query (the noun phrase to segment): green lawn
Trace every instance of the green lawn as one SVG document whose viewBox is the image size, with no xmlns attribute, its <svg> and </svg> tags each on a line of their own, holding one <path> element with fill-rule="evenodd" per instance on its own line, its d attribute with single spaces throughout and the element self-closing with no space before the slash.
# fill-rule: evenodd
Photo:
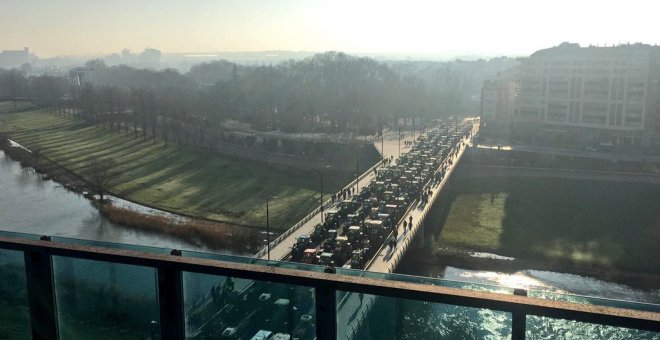
<svg viewBox="0 0 660 340">
<path fill-rule="evenodd" d="M 457 181 L 455 187 L 457 191 L 441 233 L 441 244 L 494 252 L 498 254 L 522 258 L 567 261 L 575 263 L 604 265 L 649 272 L 660 272 L 657 260 L 660 256 L 660 188 L 654 185 L 644 184 L 557 179 L 502 178 L 496 179 L 474 179 Z"/>
<path fill-rule="evenodd" d="M 278 196 L 270 205 L 270 216 L 271 228 L 286 229 L 305 215 L 318 204 L 318 195 L 319 182 L 317 174 L 297 175 L 256 163 L 223 157 L 212 151 L 177 146 L 172 143 L 166 148 L 162 140 L 153 145 L 149 138 L 145 143 L 142 138 L 134 139 L 132 134 L 114 133 L 54 114 L 41 111 L 12 112 L 14 103 L 0 103 L 0 132 L 8 132 L 12 138 L 30 148 L 40 147 L 45 156 L 82 175 L 91 157 L 112 158 L 118 164 L 117 171 L 121 174 L 113 191 L 132 200 L 173 211 L 241 225 L 265 226 L 265 203 L 268 196 Z M 342 181 L 340 176 L 325 176 L 325 188 L 338 187 Z"/>
</svg>

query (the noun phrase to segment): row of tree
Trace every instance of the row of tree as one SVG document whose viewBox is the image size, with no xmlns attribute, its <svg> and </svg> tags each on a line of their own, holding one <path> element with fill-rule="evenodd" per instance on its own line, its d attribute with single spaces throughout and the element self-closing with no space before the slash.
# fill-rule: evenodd
<svg viewBox="0 0 660 340">
<path fill-rule="evenodd" d="M 196 65 L 186 75 L 170 69 L 159 71 L 133 68 L 121 65 L 109 67 L 97 60 L 88 62 L 82 70 L 86 77 L 75 77 L 76 73 L 63 77 L 45 75 L 28 78 L 19 70 L 0 71 L 0 98 L 11 99 L 29 98 L 35 103 L 48 109 L 78 115 L 86 120 L 114 130 L 133 130 L 137 138 L 139 130 L 145 138 L 159 134 L 166 139 L 189 143 L 203 143 L 229 119 L 250 124 L 254 129 L 263 131 L 278 130 L 289 132 L 303 131 L 377 133 L 383 125 L 395 126 L 404 118 L 430 118 L 459 113 L 466 106 L 456 102 L 464 91 L 452 73 L 440 80 L 426 79 L 418 73 L 407 71 L 367 58 L 352 57 L 343 53 L 329 52 L 298 61 L 290 61 L 268 66 L 240 65 L 225 61 L 218 61 Z"/>
</svg>

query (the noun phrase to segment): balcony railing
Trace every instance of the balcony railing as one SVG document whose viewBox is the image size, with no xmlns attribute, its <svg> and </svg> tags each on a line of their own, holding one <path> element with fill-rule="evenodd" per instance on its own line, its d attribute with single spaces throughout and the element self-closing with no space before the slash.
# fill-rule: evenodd
<svg viewBox="0 0 660 340">
<path fill-rule="evenodd" d="M 101 338 L 103 330 L 128 338 L 159 339 L 250 338 L 257 332 L 285 333 L 294 338 L 336 339 L 357 335 L 356 328 L 369 312 L 378 312 L 371 308 L 375 301 L 393 299 L 476 308 L 506 313 L 505 324 L 512 339 L 525 339 L 528 317 L 543 317 L 654 332 L 660 331 L 660 313 L 653 309 L 647 311 L 607 306 L 583 304 L 527 297 L 525 291 L 517 291 L 513 294 L 470 290 L 439 285 L 432 279 L 428 279 L 354 271 L 325 272 L 321 267 L 227 256 L 225 261 L 206 258 L 216 256 L 176 251 L 165 253 L 161 250 L 146 252 L 143 248 L 126 246 L 121 249 L 51 241 L 48 237 L 29 239 L 0 236 L 0 267 L 12 263 L 14 270 L 24 267 L 25 281 L 11 280 L 2 289 L 16 291 L 15 297 L 0 296 L 0 308 L 9 308 L 2 301 L 12 298 L 19 300 L 20 291 L 26 291 L 27 322 L 33 339 L 56 339 L 90 337 Z M 134 321 L 152 318 L 151 322 Z"/>
</svg>

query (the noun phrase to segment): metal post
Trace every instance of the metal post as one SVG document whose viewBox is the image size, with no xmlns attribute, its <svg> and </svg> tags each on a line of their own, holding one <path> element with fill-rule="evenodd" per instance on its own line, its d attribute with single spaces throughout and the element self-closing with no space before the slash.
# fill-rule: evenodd
<svg viewBox="0 0 660 340">
<path fill-rule="evenodd" d="M 27 286 L 27 291 L 32 332 L 32 338 L 38 340 L 59 339 L 56 309 L 54 294 L 52 259 L 50 255 L 42 252 L 25 251 L 24 256 Z M 50 241 L 50 237 L 42 237 L 41 240 Z"/>
<path fill-rule="evenodd" d="M 524 340 L 526 331 L 526 314 L 522 311 L 518 311 L 516 312 L 512 312 L 512 340 Z M 527 291 L 523 289 L 514 289 L 514 295 L 521 296 L 527 296 Z"/>
<path fill-rule="evenodd" d="M 267 237 L 267 259 L 270 260 L 270 239 L 269 220 L 269 200 L 267 197 L 266 202 L 266 217 Z"/>
<path fill-rule="evenodd" d="M 401 133 L 401 129 L 399 126 L 398 137 L 398 157 L 400 157 L 400 149 Z"/>
<path fill-rule="evenodd" d="M 337 340 L 337 335 L 336 290 L 329 287 L 315 287 L 315 300 L 316 322 L 316 338 L 319 340 Z"/>
<path fill-rule="evenodd" d="M 324 215 L 323 208 L 323 176 L 322 171 L 323 170 L 319 171 L 320 177 L 320 209 L 319 209 L 321 212 L 321 221 L 323 224 L 323 213 Z"/>
<path fill-rule="evenodd" d="M 359 174 L 360 176 L 359 169 L 359 147 L 356 152 L 356 184 L 357 188 L 356 192 L 359 193 Z"/>
<path fill-rule="evenodd" d="M 157 268 L 160 317 L 160 331 L 162 340 L 177 340 L 185 338 L 185 324 L 183 312 L 184 308 L 183 303 L 183 284 L 181 271 L 169 266 Z M 181 250 L 173 250 L 170 255 L 181 256 Z"/>
</svg>

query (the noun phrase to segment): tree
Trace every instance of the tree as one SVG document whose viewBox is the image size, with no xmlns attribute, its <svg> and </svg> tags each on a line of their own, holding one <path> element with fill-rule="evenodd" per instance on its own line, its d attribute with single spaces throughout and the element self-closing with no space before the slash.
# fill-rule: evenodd
<svg viewBox="0 0 660 340">
<path fill-rule="evenodd" d="M 12 70 L 6 71 L 0 70 L 0 98 L 6 98 L 11 99 L 14 103 L 15 109 L 19 98 L 26 95 L 27 84 L 27 80 L 23 74 L 23 73 L 17 70 Z"/>
<path fill-rule="evenodd" d="M 38 148 L 32 148 L 33 164 L 33 166 L 35 169 L 36 170 L 39 164 L 40 159 L 42 158 L 42 154 L 41 149 L 37 147 Z"/>
<path fill-rule="evenodd" d="M 87 177 L 93 189 L 99 196 L 100 205 L 104 205 L 104 195 L 108 193 L 111 186 L 115 183 L 118 176 L 118 172 L 116 172 L 116 163 L 111 159 L 104 159 L 92 158 L 89 163 L 87 169 Z"/>
</svg>

